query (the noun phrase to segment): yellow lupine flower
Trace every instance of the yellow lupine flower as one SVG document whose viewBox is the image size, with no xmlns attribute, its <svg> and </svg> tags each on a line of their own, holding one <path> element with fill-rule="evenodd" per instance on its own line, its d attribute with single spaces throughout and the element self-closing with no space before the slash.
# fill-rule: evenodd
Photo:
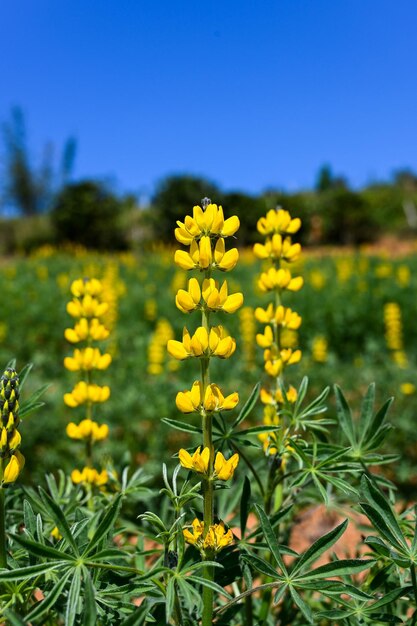
<svg viewBox="0 0 417 626">
<path fill-rule="evenodd" d="M 274 233 L 285 234 L 294 234 L 301 228 L 301 220 L 298 218 L 291 219 L 289 212 L 279 208 L 277 209 L 272 209 L 268 211 L 265 217 L 262 217 L 258 220 L 257 225 L 258 232 L 264 236 L 273 235 Z"/>
<path fill-rule="evenodd" d="M 23 455 L 17 450 L 15 450 L 14 454 L 12 454 L 9 461 L 4 470 L 3 475 L 2 483 L 10 483 L 15 482 L 23 468 L 25 463 L 25 459 Z"/>
<path fill-rule="evenodd" d="M 191 312 L 198 308 L 200 303 L 201 297 L 201 290 L 199 282 L 196 278 L 191 278 L 188 283 L 188 290 L 179 289 L 176 296 L 176 305 L 182 312 L 187 313 Z"/>
<path fill-rule="evenodd" d="M 202 389 L 202 385 L 200 381 L 195 381 L 190 391 L 186 390 L 177 394 L 176 401 L 177 408 L 184 413 L 199 412 L 203 409 L 207 412 L 230 410 L 236 407 L 239 400 L 239 396 L 236 392 L 224 397 L 219 387 L 213 383 L 207 386 L 203 399 L 201 395 Z"/>
<path fill-rule="evenodd" d="M 192 470 L 198 473 L 204 474 L 208 474 L 208 469 L 210 454 L 210 450 L 206 446 L 200 454 L 201 446 L 193 453 L 192 457 L 185 449 L 179 449 L 179 459 L 181 466 L 187 469 Z"/>
<path fill-rule="evenodd" d="M 230 528 L 226 533 L 225 527 L 223 521 L 218 524 L 211 525 L 203 542 L 203 549 L 210 549 L 215 551 L 213 552 L 218 552 L 229 545 L 233 542 L 233 534 Z"/>
<path fill-rule="evenodd" d="M 109 353 L 102 354 L 98 348 L 87 347 L 81 350 L 76 348 L 74 351 L 73 357 L 66 357 L 64 360 L 64 365 L 69 371 L 90 370 L 95 369 L 104 370 L 110 365 L 112 358 Z"/>
<path fill-rule="evenodd" d="M 400 391 L 405 395 L 411 395 L 415 393 L 416 391 L 416 387 L 413 383 L 407 382 L 400 384 Z"/>
<path fill-rule="evenodd" d="M 99 301 L 98 299 L 87 294 L 81 298 L 83 299 L 74 299 L 67 303 L 66 309 L 69 315 L 76 318 L 87 317 L 101 317 L 107 313 L 108 309 L 108 303 Z"/>
<path fill-rule="evenodd" d="M 204 210 L 199 206 L 193 207 L 193 217 L 186 216 L 184 222 L 177 221 L 178 228 L 175 229 L 175 236 L 178 241 L 185 245 L 190 245 L 194 239 L 212 234 L 222 237 L 227 237 L 233 235 L 238 229 L 240 224 L 237 216 L 233 216 L 224 221 L 224 217 L 222 207 L 214 204 L 209 204 Z"/>
<path fill-rule="evenodd" d="M 277 269 L 272 267 L 267 271 L 262 273 L 258 280 L 258 286 L 261 291 L 265 292 L 277 289 L 282 290 L 286 289 L 292 291 L 297 291 L 301 289 L 303 285 L 303 278 L 300 276 L 292 278 L 290 270 L 281 268 Z"/>
<path fill-rule="evenodd" d="M 263 348 L 268 348 L 272 346 L 274 342 L 274 335 L 271 326 L 267 325 L 264 330 L 264 334 L 258 333 L 256 336 L 256 341 L 259 346 Z"/>
<path fill-rule="evenodd" d="M 203 280 L 202 289 L 202 295 L 208 309 L 215 311 L 222 310 L 228 313 L 234 313 L 243 303 L 243 294 L 239 292 L 234 294 L 228 295 L 228 288 L 227 281 L 224 281 L 221 287 L 219 289 L 219 283 L 212 278 Z"/>
<path fill-rule="evenodd" d="M 81 297 L 85 295 L 96 296 L 100 295 L 102 288 L 102 283 L 97 279 L 78 279 L 74 281 L 71 285 L 71 293 L 77 298 Z"/>
<path fill-rule="evenodd" d="M 273 393 L 269 391 L 264 388 L 261 388 L 260 393 L 260 399 L 262 403 L 267 405 L 272 404 L 284 404 L 284 397 L 282 392 L 279 388 Z M 286 394 L 288 402 L 295 403 L 297 396 L 297 390 L 291 385 L 287 391 L 286 389 Z"/>
<path fill-rule="evenodd" d="M 290 237 L 283 238 L 280 234 L 275 233 L 272 238 L 267 240 L 264 244 L 256 243 L 253 248 L 253 251 L 256 257 L 260 259 L 281 259 L 289 262 L 293 262 L 299 258 L 301 251 L 301 245 L 297 243 L 293 244 Z"/>
<path fill-rule="evenodd" d="M 271 377 L 277 377 L 285 366 L 298 363 L 301 359 L 302 354 L 300 350 L 293 351 L 291 348 L 280 350 L 279 356 L 276 355 L 276 351 L 274 350 L 267 349 L 264 354 L 265 364 L 265 370 Z"/>
<path fill-rule="evenodd" d="M 217 479 L 225 481 L 229 480 L 233 475 L 239 461 L 239 455 L 236 453 L 231 457 L 227 461 L 221 452 L 217 452 L 216 455 L 214 464 L 215 476 Z"/>
<path fill-rule="evenodd" d="M 62 539 L 62 536 L 60 532 L 58 527 L 56 525 L 52 530 L 50 534 L 51 534 L 51 536 L 58 540 Z"/>
<path fill-rule="evenodd" d="M 236 341 L 231 337 L 226 335 L 222 326 L 212 327 L 209 332 L 203 327 L 198 327 L 192 337 L 185 327 L 183 331 L 183 338 L 182 342 L 175 340 L 169 340 L 167 344 L 167 350 L 172 357 L 182 360 L 192 357 L 205 357 L 216 356 L 220 358 L 229 358 L 234 352 L 236 348 Z"/>
<path fill-rule="evenodd" d="M 204 531 L 204 522 L 199 520 L 195 518 L 192 523 L 192 534 L 188 529 L 184 529 L 183 532 L 184 538 L 186 542 L 192 545 L 196 545 L 202 536 Z"/>
<path fill-rule="evenodd" d="M 102 424 L 100 425 L 96 422 L 88 418 L 83 420 L 77 425 L 71 421 L 66 428 L 66 432 L 69 437 L 73 439 L 90 439 L 92 442 L 102 440 L 108 437 L 109 432 L 109 428 L 107 424 Z"/>
<path fill-rule="evenodd" d="M 215 267 L 222 271 L 231 271 L 236 265 L 238 261 L 239 255 L 237 248 L 232 248 L 226 252 L 225 247 L 224 239 L 220 238 L 217 242 L 214 251 L 214 255 Z"/>
<path fill-rule="evenodd" d="M 192 533 L 187 529 L 183 529 L 184 538 L 187 543 L 194 545 L 201 550 L 208 549 L 218 552 L 225 547 L 229 545 L 233 542 L 233 535 L 230 529 L 226 532 L 225 527 L 223 522 L 210 526 L 206 535 L 203 539 L 204 529 L 204 521 L 201 521 L 195 518 L 191 525 Z"/>
<path fill-rule="evenodd" d="M 275 308 L 271 302 L 265 310 L 258 306 L 255 310 L 255 317 L 260 323 L 267 324 L 275 324 L 291 330 L 296 330 L 300 327 L 302 320 L 301 316 L 294 312 L 291 308 L 280 305 Z"/>
<path fill-rule="evenodd" d="M 108 472 L 104 469 L 99 473 L 96 469 L 89 467 L 85 467 L 81 472 L 77 469 L 73 470 L 71 473 L 71 479 L 75 484 L 86 483 L 100 487 L 105 485 L 108 481 Z"/>
<path fill-rule="evenodd" d="M 109 335 L 109 330 L 102 324 L 101 324 L 97 318 L 92 318 L 89 323 L 88 319 L 83 317 L 78 321 L 73 329 L 66 329 L 64 335 L 68 342 L 75 343 L 85 340 L 89 338 L 95 341 L 99 341 L 107 339 Z"/>
<path fill-rule="evenodd" d="M 98 403 L 107 401 L 110 396 L 110 388 L 107 386 L 101 386 L 94 384 L 88 384 L 84 381 L 81 381 L 76 384 L 73 390 L 69 393 L 64 394 L 64 401 L 67 406 L 74 408 L 87 402 Z"/>
</svg>

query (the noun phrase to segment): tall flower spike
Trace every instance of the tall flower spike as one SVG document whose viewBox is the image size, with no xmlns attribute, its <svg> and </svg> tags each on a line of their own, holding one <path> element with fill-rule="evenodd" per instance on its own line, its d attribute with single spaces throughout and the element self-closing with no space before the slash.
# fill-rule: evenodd
<svg viewBox="0 0 417 626">
<path fill-rule="evenodd" d="M 258 285 L 260 291 L 274 295 L 274 301 L 269 303 L 266 308 L 258 307 L 255 311 L 256 320 L 265 325 L 264 331 L 256 335 L 256 342 L 264 351 L 264 369 L 270 378 L 269 389 L 263 387 L 261 391 L 261 399 L 264 404 L 264 425 L 281 425 L 281 430 L 263 433 L 258 436 L 263 443 L 266 454 L 273 455 L 288 456 L 290 448 L 281 433 L 289 426 L 280 421 L 285 419 L 285 412 L 281 411 L 285 403 L 295 401 L 294 390 L 290 387 L 285 398 L 282 393 L 284 372 L 286 368 L 299 362 L 301 358 L 301 351 L 295 348 L 297 339 L 296 332 L 301 324 L 301 317 L 290 308 L 283 306 L 282 299 L 287 291 L 297 292 L 303 287 L 303 278 L 299 276 L 294 277 L 288 267 L 281 267 L 282 261 L 289 265 L 300 257 L 301 245 L 293 242 L 291 236 L 301 228 L 301 222 L 298 218 L 292 219 L 289 213 L 280 208 L 266 212 L 266 216 L 259 220 L 257 225 L 259 233 L 265 236 L 264 244 L 257 243 L 254 247 L 254 255 L 263 260 L 269 259 L 272 265 L 259 276 Z"/>
<path fill-rule="evenodd" d="M 105 469 L 99 472 L 92 467 L 93 457 L 93 446 L 96 442 L 106 439 L 109 433 L 109 428 L 107 424 L 100 424 L 92 419 L 93 409 L 97 404 L 105 402 L 110 397 L 110 388 L 106 386 L 99 386 L 92 381 L 94 370 L 106 370 L 112 361 L 110 353 L 102 353 L 100 349 L 91 343 L 107 339 L 110 333 L 102 319 L 109 311 L 109 303 L 104 301 L 105 293 L 102 282 L 96 279 L 78 279 L 71 284 L 71 292 L 73 299 L 67 304 L 67 312 L 73 317 L 79 319 L 75 323 L 74 328 L 65 329 L 65 337 L 70 343 L 85 344 L 75 349 L 72 356 L 64 358 L 64 364 L 67 369 L 73 372 L 79 372 L 87 380 L 81 380 L 76 384 L 71 392 L 64 395 L 64 401 L 67 406 L 74 409 L 83 406 L 85 411 L 85 417 L 79 423 L 71 422 L 66 426 L 66 434 L 72 439 L 82 441 L 84 445 L 87 465 L 82 471 L 75 469 L 70 476 L 75 484 L 82 483 L 92 486 L 101 487 L 108 482 L 108 475 Z M 91 486 L 89 492 L 91 498 Z"/>
<path fill-rule="evenodd" d="M 234 408 L 238 401 L 238 393 L 233 393 L 225 397 L 219 387 L 210 381 L 209 371 L 210 359 L 214 357 L 228 358 L 235 352 L 236 341 L 227 334 L 221 325 L 214 326 L 210 325 L 210 316 L 220 311 L 233 314 L 243 303 L 242 293 L 230 294 L 226 280 L 221 285 L 211 276 L 214 271 L 228 272 L 235 268 L 239 255 L 237 248 L 226 250 L 225 239 L 235 234 L 240 224 L 236 215 L 225 220 L 222 208 L 205 198 L 200 206 L 193 207 L 193 216 L 186 216 L 184 221 L 178 221 L 175 236 L 178 242 L 189 247 L 189 251 L 177 250 L 174 259 L 175 263 L 184 270 L 197 270 L 203 274 L 203 279 L 190 278 L 187 289 L 179 288 L 176 297 L 176 305 L 182 312 L 187 314 L 197 310 L 201 311 L 201 324 L 192 334 L 184 327 L 182 341 L 172 339 L 167 342 L 168 354 L 180 361 L 191 358 L 198 358 L 201 366 L 201 381 L 195 381 L 191 389 L 179 392 L 176 397 L 177 408 L 184 413 L 197 413 L 201 415 L 202 422 L 203 444 L 192 455 L 184 449 L 179 450 L 179 460 L 182 467 L 194 471 L 201 477 L 204 506 L 204 521 L 194 520 L 191 533 L 188 529 L 183 530 L 185 539 L 200 549 L 203 559 L 212 559 L 217 551 L 229 544 L 233 538 L 230 531 L 226 532 L 222 524 L 214 525 L 214 492 L 213 481 L 218 480 L 230 480 L 240 459 L 236 453 L 229 459 L 214 450 L 212 435 L 213 413 Z M 203 617 L 202 626 L 212 625 L 213 590 L 208 585 L 203 587 Z M 214 580 L 212 568 L 206 567 L 203 571 L 208 582 Z"/>
</svg>

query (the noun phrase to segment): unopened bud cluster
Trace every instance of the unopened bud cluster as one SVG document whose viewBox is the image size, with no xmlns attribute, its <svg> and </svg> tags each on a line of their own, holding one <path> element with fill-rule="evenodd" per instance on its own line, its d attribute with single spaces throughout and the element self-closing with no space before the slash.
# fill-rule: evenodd
<svg viewBox="0 0 417 626">
<path fill-rule="evenodd" d="M 19 423 L 19 379 L 16 371 L 11 368 L 7 368 L 0 379 L 0 408 L 1 422 L 0 445 L 1 475 L 1 485 L 14 482 L 16 480 L 24 466 L 25 460 L 23 456 L 18 449 L 21 442 L 21 436 L 18 429 Z"/>
</svg>

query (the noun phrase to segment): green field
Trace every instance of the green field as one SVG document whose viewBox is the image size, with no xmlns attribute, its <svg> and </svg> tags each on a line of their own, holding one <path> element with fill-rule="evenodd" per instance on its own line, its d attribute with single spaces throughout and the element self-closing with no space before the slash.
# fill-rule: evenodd
<svg viewBox="0 0 417 626">
<path fill-rule="evenodd" d="M 175 293 L 186 283 L 187 275 L 173 264 L 173 250 L 162 248 L 149 251 L 141 256 L 127 254 L 115 256 L 97 255 L 80 250 L 64 252 L 44 247 L 31 257 L 4 260 L 1 267 L 2 305 L 0 312 L 0 357 L 4 366 L 15 357 L 18 371 L 29 361 L 33 366 L 25 394 L 46 383 L 50 385 L 43 397 L 45 405 L 21 424 L 22 448 L 27 466 L 20 479 L 33 483 L 47 471 L 72 470 L 80 446 L 66 437 L 65 428 L 68 421 L 82 419 L 82 408 L 70 409 L 63 404 L 63 394 L 71 390 L 77 380 L 76 374 L 64 370 L 63 359 L 73 351 L 64 338 L 64 330 L 73 324 L 66 310 L 71 280 L 84 276 L 101 278 L 105 281 L 107 297 L 112 303 L 108 322 L 113 330 L 104 345 L 112 354 L 113 361 L 108 370 L 97 373 L 97 382 L 111 386 L 111 399 L 97 408 L 96 419 L 110 424 L 111 436 L 100 448 L 104 461 L 113 458 L 116 468 L 130 460 L 137 465 L 152 464 L 155 469 L 181 446 L 186 444 L 188 435 L 168 428 L 161 421 L 162 417 L 179 418 L 174 399 L 178 390 L 189 388 L 196 375 L 191 363 L 174 361 L 168 357 L 165 348 L 168 338 L 180 338 L 183 326 L 188 323 L 192 329 L 196 321 L 175 308 Z M 392 450 L 400 453 L 400 461 L 395 467 L 395 481 L 406 490 L 414 489 L 410 466 L 417 457 L 413 422 L 417 407 L 415 366 L 417 358 L 417 326 L 415 322 L 415 295 L 417 291 L 417 258 L 414 254 L 395 259 L 358 252 L 307 254 L 292 272 L 304 276 L 305 286 L 296 294 L 289 294 L 286 303 L 302 315 L 303 322 L 298 335 L 298 345 L 303 351 L 302 362 L 286 371 L 286 381 L 297 385 L 305 374 L 310 378 L 310 394 L 316 393 L 329 384 L 339 383 L 348 398 L 358 403 L 369 383 L 375 380 L 379 403 L 392 394 L 395 398 L 390 420 L 396 427 L 389 440 Z M 244 308 L 235 315 L 219 314 L 219 320 L 237 340 L 236 356 L 232 360 L 213 363 L 213 380 L 221 380 L 225 392 L 239 391 L 242 402 L 256 383 L 263 379 L 262 350 L 255 344 L 255 333 L 262 331 L 252 315 L 255 306 L 266 306 L 268 298 L 256 289 L 256 278 L 262 267 L 249 249 L 241 251 L 239 264 L 229 280 L 230 291 L 241 290 L 245 298 Z M 384 319 L 384 306 L 395 302 L 400 316 L 388 330 Z M 262 407 L 250 419 L 262 421 Z M 333 415 L 333 396 L 329 397 L 329 412 Z"/>
</svg>

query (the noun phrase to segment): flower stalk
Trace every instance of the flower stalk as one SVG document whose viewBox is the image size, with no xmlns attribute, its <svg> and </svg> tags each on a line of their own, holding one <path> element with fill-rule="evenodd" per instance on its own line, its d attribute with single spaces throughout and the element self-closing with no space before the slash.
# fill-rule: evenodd
<svg viewBox="0 0 417 626">
<path fill-rule="evenodd" d="M 221 451 L 214 450 L 212 431 L 215 412 L 233 409 L 239 400 L 237 392 L 224 397 L 220 388 L 210 380 L 210 360 L 215 357 L 223 359 L 229 358 L 235 352 L 236 342 L 221 326 L 213 326 L 210 322 L 211 315 L 217 312 L 234 313 L 243 303 L 242 293 L 229 294 L 227 280 L 221 284 L 212 277 L 214 271 L 228 272 L 234 268 L 239 257 L 236 247 L 226 251 L 225 239 L 235 234 L 239 227 L 237 215 L 225 220 L 222 209 L 206 198 L 202 202 L 202 206 L 193 207 L 193 216 L 186 216 L 183 223 L 179 221 L 175 234 L 178 242 L 189 247 L 189 251 L 177 250 L 175 254 L 175 263 L 184 270 L 195 270 L 204 275 L 201 284 L 197 278 L 190 278 L 187 290 L 179 289 L 176 298 L 177 309 L 186 314 L 201 310 L 201 324 L 192 334 L 184 327 L 182 341 L 168 340 L 167 348 L 170 355 L 179 360 L 194 358 L 200 359 L 200 381 L 195 381 L 190 391 L 178 392 L 176 400 L 177 408 L 184 413 L 196 413 L 201 417 L 203 444 L 192 455 L 183 449 L 179 451 L 179 459 L 182 466 L 198 474 L 202 484 L 203 506 L 203 521 L 196 519 L 191 524 L 192 531 L 183 529 L 185 540 L 199 549 L 203 561 L 212 561 L 218 551 L 230 544 L 233 539 L 231 531 L 226 531 L 223 523 L 215 524 L 215 481 L 231 479 L 239 459 L 237 452 L 226 460 Z M 202 626 L 212 625 L 214 593 L 212 588 L 203 585 L 203 605 Z M 214 580 L 214 568 L 207 565 L 203 570 L 203 576 L 208 582 Z"/>
</svg>

